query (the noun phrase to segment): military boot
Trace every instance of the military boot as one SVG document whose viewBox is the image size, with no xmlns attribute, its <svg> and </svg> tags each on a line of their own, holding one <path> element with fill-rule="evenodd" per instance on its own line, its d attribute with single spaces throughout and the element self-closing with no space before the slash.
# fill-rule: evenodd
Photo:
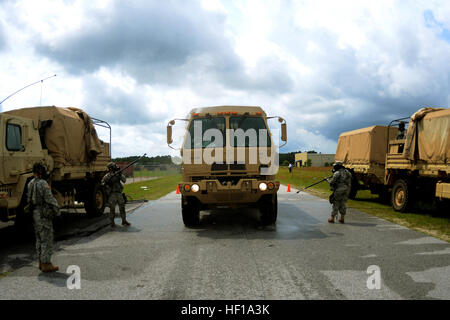
<svg viewBox="0 0 450 320">
<path fill-rule="evenodd" d="M 111 221 L 110 224 L 111 228 L 115 228 L 116 226 L 115 222 L 113 221 Z"/>
<path fill-rule="evenodd" d="M 42 263 L 41 266 L 41 271 L 46 273 L 51 272 L 55 272 L 59 270 L 59 267 L 50 263 Z"/>
<path fill-rule="evenodd" d="M 335 217 L 333 216 L 329 218 L 328 221 L 330 223 L 334 223 L 335 221 Z"/>
<path fill-rule="evenodd" d="M 344 216 L 341 215 L 339 220 L 338 221 L 343 224 L 345 223 L 344 220 Z"/>
<path fill-rule="evenodd" d="M 122 225 L 125 226 L 130 226 L 131 225 L 125 218 L 123 219 L 122 220 Z"/>
</svg>

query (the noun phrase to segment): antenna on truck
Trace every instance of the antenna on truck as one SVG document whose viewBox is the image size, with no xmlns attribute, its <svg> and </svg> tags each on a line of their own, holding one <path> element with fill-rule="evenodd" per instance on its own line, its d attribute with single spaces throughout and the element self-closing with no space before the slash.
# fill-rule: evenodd
<svg viewBox="0 0 450 320">
<path fill-rule="evenodd" d="M 32 83 L 14 92 L 8 96 L 0 102 L 0 105 L 5 101 L 14 95 L 23 90 L 38 83 L 42 83 L 46 80 L 52 78 L 56 76 L 56 74 L 53 75 L 48 77 Z M 42 97 L 42 87 L 41 89 L 41 99 Z"/>
</svg>

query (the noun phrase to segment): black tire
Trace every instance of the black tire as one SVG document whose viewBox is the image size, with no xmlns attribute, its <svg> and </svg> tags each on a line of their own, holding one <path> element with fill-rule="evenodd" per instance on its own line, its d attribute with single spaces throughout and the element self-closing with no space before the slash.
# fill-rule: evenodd
<svg viewBox="0 0 450 320">
<path fill-rule="evenodd" d="M 6 208 L 0 208 L 0 221 L 3 222 L 7 222 L 9 221 L 8 217 L 7 210 Z"/>
<path fill-rule="evenodd" d="M 352 179 L 351 184 L 350 192 L 348 197 L 350 198 L 348 199 L 355 199 L 358 191 L 358 184 L 359 186 L 358 180 L 354 179 Z"/>
<path fill-rule="evenodd" d="M 264 225 L 268 225 L 275 224 L 277 219 L 278 204 L 277 203 L 277 195 L 276 193 L 272 195 L 265 195 L 261 198 L 260 203 L 261 223 Z"/>
<path fill-rule="evenodd" d="M 379 201 L 384 204 L 388 204 L 389 206 L 391 199 L 391 195 L 388 190 L 385 190 L 384 188 L 378 193 L 379 199 Z"/>
<path fill-rule="evenodd" d="M 394 210 L 400 212 L 405 212 L 410 208 L 413 201 L 412 191 L 411 187 L 406 180 L 398 179 L 394 184 L 391 195 L 391 203 Z"/>
<path fill-rule="evenodd" d="M 86 212 L 89 217 L 94 217 L 101 216 L 103 213 L 107 202 L 105 190 L 98 182 L 93 185 L 93 187 L 89 188 L 84 204 Z"/>
<path fill-rule="evenodd" d="M 33 218 L 33 212 L 25 213 L 24 208 L 26 204 L 26 200 L 25 194 L 24 194 L 19 205 L 15 210 L 14 226 L 19 233 L 29 235 L 34 233 Z"/>
<path fill-rule="evenodd" d="M 441 199 L 443 200 L 436 199 L 435 203 L 436 205 L 436 209 L 439 215 L 442 216 L 448 216 L 448 209 L 450 206 L 450 200 L 448 199 Z"/>
<path fill-rule="evenodd" d="M 14 220 L 14 226 L 19 233 L 24 234 L 32 234 L 34 229 L 33 224 L 33 213 L 28 214 L 30 215 L 24 213 L 23 210 L 19 210 L 18 212 L 16 208 L 16 215 L 16 216 Z"/>
<path fill-rule="evenodd" d="M 182 215 L 183 223 L 184 223 L 186 227 L 194 227 L 198 225 L 199 225 L 200 219 L 200 205 L 199 201 L 195 198 L 187 197 L 182 197 L 181 201 L 182 209 Z"/>
</svg>

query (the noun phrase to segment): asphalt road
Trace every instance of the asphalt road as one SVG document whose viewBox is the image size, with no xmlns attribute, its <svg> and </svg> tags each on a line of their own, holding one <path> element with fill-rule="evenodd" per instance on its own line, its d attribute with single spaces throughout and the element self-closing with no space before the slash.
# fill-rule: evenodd
<svg viewBox="0 0 450 320">
<path fill-rule="evenodd" d="M 260 227 L 256 210 L 218 210 L 202 213 L 201 225 L 194 229 L 185 228 L 181 219 L 179 195 L 172 193 L 161 199 L 144 204 L 129 215 L 130 227 L 117 227 L 114 231 L 105 225 L 105 219 L 100 218 L 88 227 L 58 237 L 54 262 L 60 266 L 60 272 L 53 274 L 40 274 L 34 259 L 31 240 L 3 247 L 0 256 L 0 267 L 4 270 L 0 280 L 0 299 L 242 299 L 450 299 L 450 244 L 440 240 L 355 210 L 349 210 L 344 225 L 327 223 L 330 207 L 328 201 L 303 193 L 287 192 L 283 185 L 279 195 L 279 216 L 276 226 Z M 69 275 L 64 272 L 69 265 L 78 265 L 81 272 L 81 289 L 70 290 L 65 286 Z M 367 287 L 368 278 L 375 275 L 367 273 L 369 266 L 376 266 L 381 274 L 380 289 Z"/>
</svg>

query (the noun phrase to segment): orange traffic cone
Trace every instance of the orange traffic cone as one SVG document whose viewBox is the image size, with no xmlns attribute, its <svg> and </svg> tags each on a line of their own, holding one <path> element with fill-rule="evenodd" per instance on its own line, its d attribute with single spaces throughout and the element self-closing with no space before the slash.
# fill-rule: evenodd
<svg viewBox="0 0 450 320">
<path fill-rule="evenodd" d="M 287 192 L 291 192 L 290 184 L 288 184 L 287 191 Z"/>
<path fill-rule="evenodd" d="M 176 192 L 176 194 L 180 194 L 179 185 L 177 185 Z"/>
</svg>

